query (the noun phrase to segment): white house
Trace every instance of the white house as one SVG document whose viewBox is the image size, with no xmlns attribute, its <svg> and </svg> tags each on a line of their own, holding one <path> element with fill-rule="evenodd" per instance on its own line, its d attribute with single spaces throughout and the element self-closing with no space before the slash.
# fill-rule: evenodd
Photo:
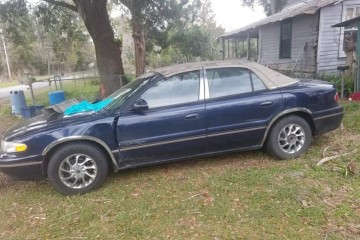
<svg viewBox="0 0 360 240">
<path fill-rule="evenodd" d="M 343 45 L 344 29 L 331 27 L 335 24 L 360 16 L 360 0 L 288 0 L 286 5 L 281 12 L 275 14 L 249 25 L 227 33 L 221 36 L 223 44 L 223 58 L 235 58 L 244 57 L 240 55 L 241 49 L 245 46 L 248 58 L 257 61 L 262 64 L 267 65 L 275 69 L 301 72 L 309 76 L 336 73 L 338 66 L 345 65 L 345 54 L 343 50 Z M 256 40 L 256 51 L 250 51 L 250 44 L 243 44 L 250 41 L 251 39 Z"/>
</svg>

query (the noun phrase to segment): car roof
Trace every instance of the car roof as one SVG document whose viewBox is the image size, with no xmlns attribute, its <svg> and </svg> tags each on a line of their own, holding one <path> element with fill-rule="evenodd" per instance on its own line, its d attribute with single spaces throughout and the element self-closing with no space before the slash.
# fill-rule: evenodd
<svg viewBox="0 0 360 240">
<path fill-rule="evenodd" d="M 226 60 L 222 61 L 198 62 L 180 64 L 159 68 L 152 71 L 157 72 L 167 77 L 173 76 L 173 75 L 191 71 L 199 70 L 203 68 L 207 69 L 237 67 L 242 68 L 246 68 L 250 70 L 256 74 L 262 81 L 268 89 L 274 89 L 285 86 L 293 84 L 299 82 L 299 80 L 286 76 L 267 67 L 265 67 L 257 63 L 248 61 L 240 60 Z"/>
</svg>

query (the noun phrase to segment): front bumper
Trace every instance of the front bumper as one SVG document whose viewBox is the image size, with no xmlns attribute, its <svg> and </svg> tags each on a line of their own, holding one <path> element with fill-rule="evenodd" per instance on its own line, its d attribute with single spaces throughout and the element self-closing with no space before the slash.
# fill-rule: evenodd
<svg viewBox="0 0 360 240">
<path fill-rule="evenodd" d="M 10 154 L 0 153 L 0 171 L 11 178 L 17 180 L 38 180 L 44 178 L 43 165 L 43 160 L 42 156 L 19 157 Z"/>
</svg>

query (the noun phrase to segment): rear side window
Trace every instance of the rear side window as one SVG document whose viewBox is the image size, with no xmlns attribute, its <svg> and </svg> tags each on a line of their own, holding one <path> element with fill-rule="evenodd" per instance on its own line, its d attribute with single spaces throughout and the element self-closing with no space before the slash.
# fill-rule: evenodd
<svg viewBox="0 0 360 240">
<path fill-rule="evenodd" d="M 210 97 L 214 98 L 233 95 L 261 90 L 266 89 L 262 82 L 255 74 L 251 72 L 246 69 L 236 68 L 225 68 L 221 69 L 210 69 L 206 71 L 209 87 Z"/>
</svg>

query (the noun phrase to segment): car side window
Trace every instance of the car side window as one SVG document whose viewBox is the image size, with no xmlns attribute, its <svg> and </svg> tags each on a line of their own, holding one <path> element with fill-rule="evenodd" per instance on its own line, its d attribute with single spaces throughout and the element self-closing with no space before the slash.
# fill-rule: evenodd
<svg viewBox="0 0 360 240">
<path fill-rule="evenodd" d="M 262 81 L 253 73 L 251 73 L 251 77 L 253 84 L 254 87 L 254 91 L 257 91 L 266 89 L 266 88 Z"/>
<path fill-rule="evenodd" d="M 149 109 L 174 105 L 197 101 L 199 100 L 200 80 L 200 71 L 195 71 L 193 72 L 189 72 L 176 75 L 169 78 L 165 78 L 159 81 L 153 86 L 144 93 L 141 97 L 143 99 L 148 103 Z"/>
<path fill-rule="evenodd" d="M 252 92 L 252 88 L 251 79 L 249 71 L 243 69 L 233 68 L 225 68 L 223 69 L 213 69 L 207 70 L 207 77 L 209 86 L 210 98 L 214 98 L 232 95 L 243 93 Z"/>
</svg>

